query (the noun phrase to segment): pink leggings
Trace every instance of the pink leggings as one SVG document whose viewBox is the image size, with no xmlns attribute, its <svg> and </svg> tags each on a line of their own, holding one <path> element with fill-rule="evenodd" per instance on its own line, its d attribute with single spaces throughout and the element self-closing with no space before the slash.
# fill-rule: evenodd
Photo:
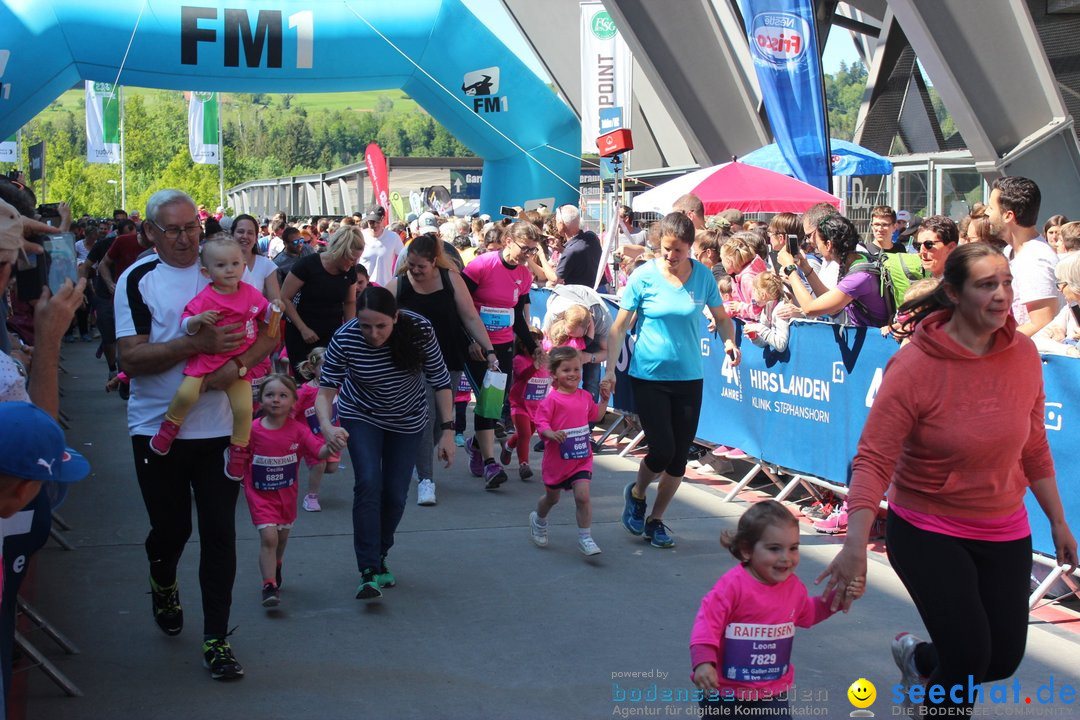
<svg viewBox="0 0 1080 720">
<path fill-rule="evenodd" d="M 529 459 L 529 446 L 535 427 L 530 417 L 524 413 L 513 413 L 512 418 L 515 429 L 515 434 L 508 439 L 506 446 L 512 449 L 516 448 L 519 463 L 527 463 Z"/>
</svg>

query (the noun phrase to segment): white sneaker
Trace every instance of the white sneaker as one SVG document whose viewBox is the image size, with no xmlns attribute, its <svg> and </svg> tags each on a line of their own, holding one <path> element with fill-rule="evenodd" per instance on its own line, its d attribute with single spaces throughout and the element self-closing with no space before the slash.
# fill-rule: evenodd
<svg viewBox="0 0 1080 720">
<path fill-rule="evenodd" d="M 312 512 L 321 512 L 321 507 L 318 495 L 309 493 L 304 496 L 302 506 L 305 511 Z"/>
<path fill-rule="evenodd" d="M 530 538 L 533 543 L 539 547 L 546 547 L 548 544 L 548 529 L 546 524 L 540 525 L 539 518 L 537 511 L 532 511 L 529 516 L 530 534 Z"/>
<path fill-rule="evenodd" d="M 578 542 L 578 549 L 586 556 L 593 556 L 601 553 L 602 551 L 591 537 L 580 538 Z"/>
<path fill-rule="evenodd" d="M 891 641 L 891 649 L 894 661 L 901 672 L 901 681 L 905 694 L 901 706 L 905 708 L 915 707 L 911 702 L 909 693 L 910 687 L 917 684 L 925 686 L 928 679 L 924 677 L 919 673 L 915 664 L 914 657 L 916 647 L 924 641 L 909 632 L 901 632 Z"/>
<path fill-rule="evenodd" d="M 430 479 L 421 479 L 417 486 L 417 504 L 421 506 L 432 506 L 436 505 L 435 483 Z"/>
</svg>

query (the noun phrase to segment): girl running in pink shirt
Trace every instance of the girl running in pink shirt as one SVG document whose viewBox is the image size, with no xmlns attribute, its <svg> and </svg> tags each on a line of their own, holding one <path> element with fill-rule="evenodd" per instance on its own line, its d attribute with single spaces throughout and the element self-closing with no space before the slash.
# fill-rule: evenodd
<svg viewBox="0 0 1080 720">
<path fill-rule="evenodd" d="M 500 460 L 503 465 L 508 465 L 512 458 L 511 452 L 516 448 L 519 464 L 518 472 L 521 480 L 526 481 L 534 475 L 529 465 L 529 446 L 536 427 L 535 421 L 537 410 L 542 400 L 548 395 L 552 379 L 546 366 L 547 357 L 535 358 L 521 341 L 515 343 L 516 353 L 513 362 L 513 381 L 509 393 L 510 412 L 515 431 L 503 445 Z M 544 343 L 543 335 L 539 330 L 533 329 L 532 334 L 537 344 Z"/>
<path fill-rule="evenodd" d="M 250 443 L 253 460 L 246 473 L 243 485 L 252 520 L 260 535 L 259 565 L 263 580 L 262 603 L 264 607 L 275 607 L 280 603 L 279 590 L 282 580 L 281 568 L 283 556 L 291 528 L 297 516 L 299 459 L 304 457 L 311 461 L 324 460 L 343 449 L 348 435 L 343 432 L 334 443 L 323 444 L 313 436 L 307 425 L 290 416 L 298 397 L 295 383 L 287 375 L 273 374 L 263 382 L 260 393 L 263 416 L 252 423 Z"/>
<path fill-rule="evenodd" d="M 578 549 L 587 557 L 602 552 L 591 536 L 591 506 L 589 488 L 592 475 L 592 457 L 590 423 L 599 421 L 605 413 L 611 393 L 602 385 L 600 391 L 601 405 L 594 402 L 591 395 L 580 387 L 582 367 L 578 350 L 564 346 L 553 349 L 549 355 L 549 369 L 553 378 L 553 387 L 537 408 L 535 420 L 540 435 L 545 441 L 542 476 L 546 491 L 529 517 L 531 539 L 538 547 L 546 547 L 548 541 L 546 516 L 559 501 L 561 490 L 573 490 L 579 531 Z"/>
<path fill-rule="evenodd" d="M 734 708 L 767 708 L 777 716 L 787 717 L 788 701 L 785 693 L 793 683 L 793 670 L 790 659 L 795 627 L 809 627 L 831 616 L 828 599 L 810 597 L 804 584 L 794 574 L 799 562 L 800 537 L 797 519 L 780 503 L 769 500 L 756 503 L 740 517 L 735 533 L 725 532 L 721 541 L 741 563 L 725 573 L 703 599 L 693 626 L 690 642 L 693 682 L 702 692 L 700 706 L 719 714 L 731 714 Z M 860 597 L 865 587 L 865 581 L 848 585 L 848 596 Z"/>
<path fill-rule="evenodd" d="M 321 438 L 321 428 L 315 409 L 315 404 L 325 347 L 314 347 L 305 361 L 298 365 L 298 372 L 309 381 L 298 387 L 297 392 L 298 398 L 290 416 L 306 423 L 311 431 L 316 437 Z M 338 469 L 341 453 L 333 453 L 324 461 L 318 461 L 308 465 L 308 490 L 303 499 L 302 506 L 306 512 L 321 512 L 319 494 L 324 474 L 332 474 Z M 336 409 L 336 397 L 333 418 L 337 426 Z"/>
</svg>

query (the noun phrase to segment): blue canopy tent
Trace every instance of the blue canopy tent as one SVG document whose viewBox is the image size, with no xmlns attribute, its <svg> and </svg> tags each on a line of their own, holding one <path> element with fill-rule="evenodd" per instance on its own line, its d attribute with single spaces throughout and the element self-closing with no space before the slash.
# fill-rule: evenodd
<svg viewBox="0 0 1080 720">
<path fill-rule="evenodd" d="M 889 175 L 893 170 L 893 165 L 888 159 L 851 142 L 834 138 L 830 140 L 832 155 L 832 175 L 840 176 Z M 783 156 L 778 144 L 774 143 L 758 149 L 740 158 L 740 162 L 794 177 L 795 173 Z"/>
</svg>

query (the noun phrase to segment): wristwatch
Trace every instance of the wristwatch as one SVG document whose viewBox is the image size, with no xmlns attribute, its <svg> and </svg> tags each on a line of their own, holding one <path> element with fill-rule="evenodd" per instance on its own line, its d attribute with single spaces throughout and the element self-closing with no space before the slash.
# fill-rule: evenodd
<svg viewBox="0 0 1080 720">
<path fill-rule="evenodd" d="M 491 356 L 495 356 L 497 355 L 496 351 L 492 348 L 487 350 L 484 353 L 485 357 Z"/>
<path fill-rule="evenodd" d="M 239 357 L 235 357 L 231 358 L 237 367 L 238 371 L 238 375 L 240 378 L 244 378 L 249 370 L 242 362 Z"/>
<path fill-rule="evenodd" d="M 782 271 L 785 277 L 790 276 L 790 274 L 798 269 L 798 266 L 794 264 L 790 264 L 782 268 Z"/>
<path fill-rule="evenodd" d="M 442 431 L 453 430 L 454 428 L 454 421 L 445 421 L 440 424 L 440 428 Z"/>
</svg>

